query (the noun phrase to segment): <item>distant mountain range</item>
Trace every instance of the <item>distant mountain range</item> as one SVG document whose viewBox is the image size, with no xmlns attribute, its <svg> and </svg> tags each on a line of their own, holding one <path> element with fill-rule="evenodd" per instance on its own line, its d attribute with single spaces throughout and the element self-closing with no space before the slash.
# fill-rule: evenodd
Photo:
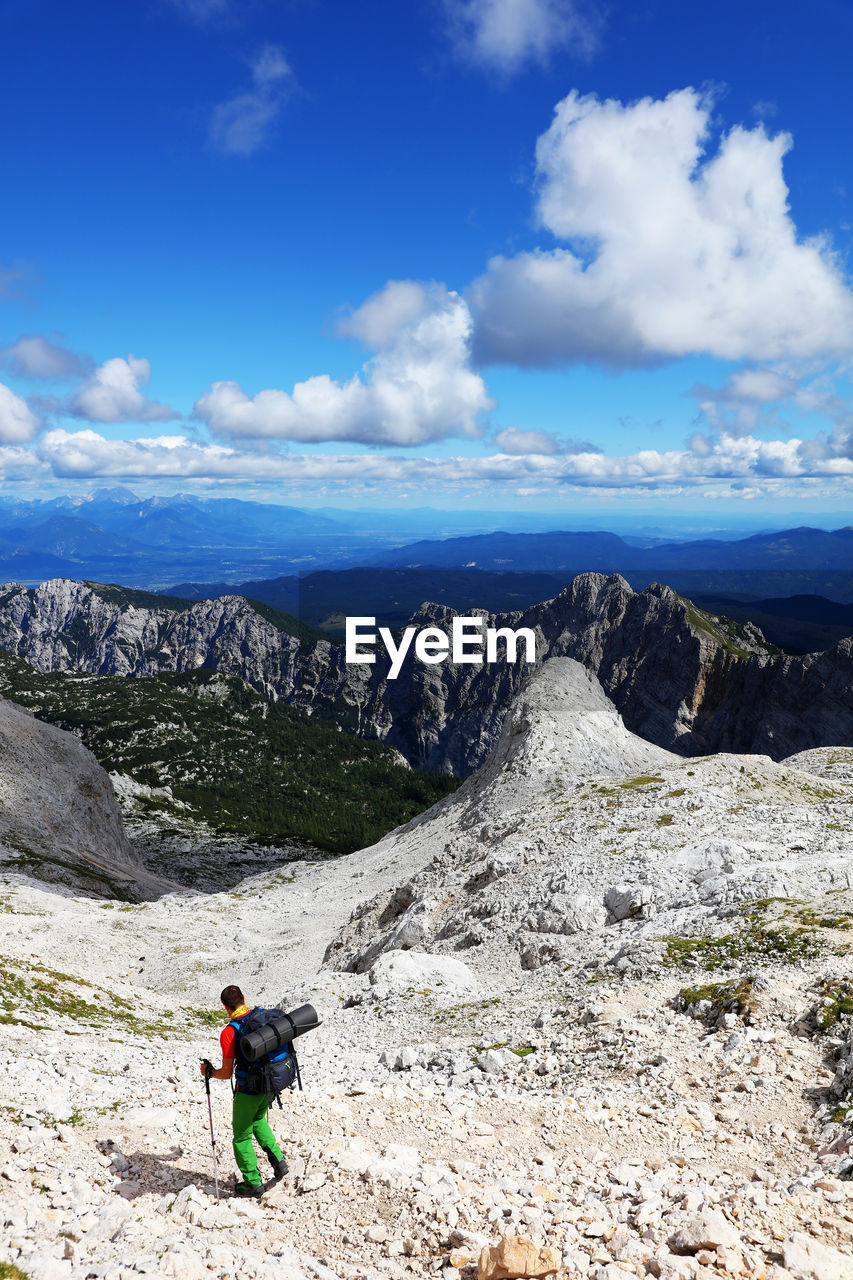
<svg viewBox="0 0 853 1280">
<path fill-rule="evenodd" d="M 359 561 L 376 548 L 378 539 L 317 513 L 293 507 L 187 495 L 142 499 L 120 487 L 100 490 L 88 497 L 0 504 L 0 577 L 30 585 L 55 577 L 87 578 L 145 587 L 160 586 L 179 576 L 213 577 L 290 570 Z"/>
<path fill-rule="evenodd" d="M 853 528 L 829 532 L 808 526 L 735 538 L 723 536 L 683 542 L 602 531 L 516 531 L 519 522 L 542 526 L 550 517 L 528 513 L 449 512 L 430 509 L 357 511 L 328 508 L 319 511 L 226 498 L 181 494 L 143 499 L 119 485 L 79 497 L 0 502 L 0 579 L 32 586 L 55 576 L 117 583 L 136 588 L 163 589 L 177 582 L 188 596 L 208 596 L 236 590 L 319 621 L 349 609 L 336 583 L 320 583 L 320 574 L 369 566 L 371 571 L 426 571 L 434 585 L 415 600 L 388 578 L 375 579 L 391 593 L 381 598 L 367 573 L 359 580 L 383 615 L 394 612 L 401 621 L 425 598 L 451 600 L 440 574 L 476 571 L 505 576 L 488 583 L 485 601 L 494 608 L 519 608 L 559 589 L 581 571 L 621 572 L 636 588 L 660 579 L 686 595 L 707 592 L 773 598 L 806 593 L 853 604 Z M 508 525 L 499 531 L 470 533 L 472 523 L 487 529 L 498 518 Z M 464 607 L 466 588 L 455 578 L 453 604 Z M 510 573 L 534 574 L 527 585 L 510 580 Z"/>
<path fill-rule="evenodd" d="M 706 539 L 697 541 L 658 543 L 648 546 L 634 545 L 615 534 L 598 532 L 496 533 L 418 542 L 397 549 L 379 551 L 370 562 L 378 567 L 421 568 L 469 567 L 495 571 L 530 570 L 539 572 L 594 571 L 607 572 L 689 570 L 848 570 L 853 568 L 853 527 L 849 526 L 830 532 L 808 527 L 754 535 L 733 541 Z"/>
</svg>

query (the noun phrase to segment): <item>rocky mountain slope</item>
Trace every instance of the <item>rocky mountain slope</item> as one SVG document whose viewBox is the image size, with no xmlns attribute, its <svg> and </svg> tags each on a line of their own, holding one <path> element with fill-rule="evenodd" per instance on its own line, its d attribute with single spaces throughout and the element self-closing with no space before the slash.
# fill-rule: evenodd
<svg viewBox="0 0 853 1280">
<path fill-rule="evenodd" d="M 827 758 L 853 760 L 850 750 L 807 752 L 777 764 L 765 756 L 718 755 L 683 759 L 630 733 L 592 675 L 572 659 L 550 659 L 530 678 L 504 723 L 499 742 L 484 766 L 450 799 L 379 843 L 387 858 L 396 846 L 424 869 L 359 911 L 329 952 L 335 963 L 366 970 L 382 951 L 416 946 L 466 952 L 488 967 L 537 969 L 544 964 L 636 967 L 681 953 L 672 940 L 696 934 L 727 935 L 749 917 L 759 950 L 773 929 L 792 933 L 802 924 L 792 901 L 847 889 L 851 884 L 851 839 L 853 835 L 853 777 L 821 777 Z"/>
<path fill-rule="evenodd" d="M 87 899 L 2 868 L 4 923 L 0 1068 L 9 1088 L 0 1115 L 0 1259 L 34 1280 L 130 1280 L 142 1275 L 287 1280 L 471 1280 L 498 1276 L 493 1249 L 575 1280 L 849 1280 L 853 1275 L 850 1114 L 853 1110 L 853 991 L 850 981 L 852 751 L 827 748 L 778 764 L 760 756 L 678 757 L 628 732 L 593 677 L 575 662 L 553 658 L 524 687 L 485 766 L 454 795 L 371 848 L 324 864 L 298 863 L 217 894 L 175 893 L 139 906 Z M 273 1114 L 292 1172 L 258 1204 L 217 1200 L 199 1058 L 214 1051 L 220 1023 L 209 1013 L 222 984 L 237 979 L 253 1001 L 290 1007 L 310 997 L 324 1024 L 300 1045 L 305 1089 Z M 231 1185 L 227 1088 L 213 1086 L 221 1189 Z"/>
<path fill-rule="evenodd" d="M 135 898 L 157 896 L 173 887 L 172 883 L 147 873 L 126 837 L 120 809 L 109 777 L 75 736 L 39 721 L 15 705 L 0 698 L 0 864 L 87 893 Z"/>
<path fill-rule="evenodd" d="M 483 763 L 498 738 L 506 710 L 528 672 L 523 664 L 426 666 L 409 656 L 398 679 L 388 679 L 389 661 L 381 645 L 375 665 L 346 665 L 343 645 L 285 633 L 239 596 L 173 607 L 149 596 L 55 579 L 30 592 L 9 583 L 0 592 L 0 646 L 40 669 L 132 675 L 211 668 L 242 677 L 256 688 L 360 735 L 378 738 L 397 748 L 414 767 L 466 775 Z M 683 756 L 722 750 L 765 753 L 776 759 L 813 747 L 853 743 L 853 638 L 824 653 L 792 658 L 769 652 L 760 633 L 748 625 L 729 625 L 656 584 L 636 594 L 622 578 L 583 573 L 555 598 L 518 614 L 484 615 L 490 625 L 534 628 L 539 662 L 557 656 L 574 658 L 592 671 L 632 731 Z M 449 626 L 452 610 L 426 604 L 412 619 L 413 626 Z"/>
</svg>

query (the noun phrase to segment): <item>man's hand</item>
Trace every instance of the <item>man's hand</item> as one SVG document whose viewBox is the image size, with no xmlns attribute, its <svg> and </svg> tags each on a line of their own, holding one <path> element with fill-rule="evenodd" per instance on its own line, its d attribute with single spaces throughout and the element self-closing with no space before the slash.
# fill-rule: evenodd
<svg viewBox="0 0 853 1280">
<path fill-rule="evenodd" d="M 224 1059 L 222 1066 L 217 1069 L 206 1059 L 201 1061 L 200 1068 L 202 1076 L 206 1079 L 226 1080 L 231 1078 L 234 1066 L 234 1058 Z"/>
</svg>

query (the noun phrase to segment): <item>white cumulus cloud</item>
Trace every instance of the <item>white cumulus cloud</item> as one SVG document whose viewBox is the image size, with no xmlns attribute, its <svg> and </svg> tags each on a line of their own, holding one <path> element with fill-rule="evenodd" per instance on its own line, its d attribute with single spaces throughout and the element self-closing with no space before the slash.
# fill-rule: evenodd
<svg viewBox="0 0 853 1280">
<path fill-rule="evenodd" d="M 527 429 L 510 426 L 496 433 L 491 442 L 504 454 L 517 456 L 529 454 L 557 455 L 564 454 L 597 454 L 602 452 L 600 447 L 588 441 L 560 438 L 554 433 L 541 430 Z"/>
<path fill-rule="evenodd" d="M 493 442 L 502 453 L 512 455 L 521 455 L 531 453 L 550 455 L 556 455 L 564 451 L 563 447 L 555 434 L 545 431 L 525 429 L 510 426 L 497 433 Z"/>
<path fill-rule="evenodd" d="M 109 423 L 156 421 L 168 420 L 177 416 L 169 406 L 148 400 L 139 389 L 150 380 L 150 361 L 129 354 L 126 359 L 119 357 L 109 359 L 97 368 L 89 379 L 68 402 L 68 410 L 74 415 L 94 422 Z"/>
<path fill-rule="evenodd" d="M 798 387 L 797 380 L 776 370 L 747 368 L 735 372 L 731 377 L 723 393 L 724 398 L 758 404 L 774 403 L 788 398 L 794 394 Z"/>
<path fill-rule="evenodd" d="M 753 485 L 755 493 L 771 491 L 782 482 L 797 485 L 828 481 L 849 487 L 853 482 L 853 461 L 848 440 L 831 443 L 796 439 L 763 441 L 754 437 L 701 437 L 701 447 L 667 451 L 643 450 L 625 456 L 610 456 L 594 451 L 557 455 L 539 453 L 437 458 L 376 453 L 361 455 L 262 453 L 197 442 L 183 436 L 164 436 L 127 441 L 109 440 L 90 429 L 73 432 L 55 428 L 40 438 L 36 451 L 0 449 L 0 470 L 43 464 L 59 478 L 180 478 L 222 481 L 256 480 L 287 485 L 326 486 L 354 491 L 387 492 L 389 488 L 480 486 L 493 487 L 526 485 L 608 491 L 685 491 L 709 485 Z"/>
<path fill-rule="evenodd" d="M 451 36 L 458 53 L 471 60 L 504 73 L 512 72 L 529 62 L 546 63 L 554 50 L 568 49 L 576 53 L 587 54 L 596 43 L 598 22 L 591 6 L 582 4 L 575 0 L 444 0 Z"/>
<path fill-rule="evenodd" d="M 853 349 L 853 300 L 835 256 L 824 241 L 800 239 L 789 211 L 781 161 L 792 142 L 787 134 L 768 135 L 763 126 L 733 128 L 713 147 L 710 102 L 690 87 L 658 100 L 647 98 L 628 105 L 572 92 L 557 107 L 553 123 L 537 143 L 537 211 L 540 224 L 564 245 L 493 259 L 471 291 L 476 324 L 475 352 L 479 360 L 536 366 L 595 361 L 619 367 L 641 366 L 700 352 L 731 360 L 773 361 L 788 358 L 824 358 Z"/>
<path fill-rule="evenodd" d="M 38 433 L 41 425 L 39 418 L 33 413 L 24 399 L 0 382 L 0 444 L 7 445 L 22 444 L 33 440 Z"/>
<path fill-rule="evenodd" d="M 475 437 L 481 433 L 477 418 L 492 406 L 483 380 L 468 367 L 472 319 L 464 300 L 441 285 L 392 281 L 343 322 L 341 329 L 377 349 L 360 372 L 344 383 L 321 374 L 296 384 L 291 392 L 269 388 L 250 398 L 236 381 L 218 381 L 195 403 L 194 412 L 217 437 L 233 440 L 287 440 L 305 442 L 345 441 L 400 446 L 420 445 L 455 435 Z"/>
<path fill-rule="evenodd" d="M 404 326 L 411 326 L 421 320 L 430 308 L 431 299 L 443 299 L 442 286 L 426 286 L 420 282 L 411 280 L 388 281 L 389 282 L 338 323 L 338 332 L 342 335 L 356 338 L 370 349 L 377 350 L 391 342 Z"/>
<path fill-rule="evenodd" d="M 844 363 L 837 366 L 825 363 L 816 370 L 794 364 L 772 368 L 743 368 L 735 371 L 722 387 L 716 388 L 700 384 L 693 387 L 691 393 L 698 401 L 700 422 L 712 431 L 733 436 L 757 434 L 758 430 L 779 432 L 790 429 L 781 416 L 782 411 L 794 418 L 806 415 L 820 415 L 832 424 L 831 441 L 853 428 L 853 404 L 844 381 L 850 375 Z M 820 439 L 811 443 L 815 449 L 821 448 Z"/>
<path fill-rule="evenodd" d="M 38 334 L 23 335 L 13 344 L 0 352 L 0 362 L 17 376 L 41 379 L 65 378 L 82 375 L 90 365 L 87 361 L 57 342 L 53 342 Z"/>
<path fill-rule="evenodd" d="M 201 445 L 183 436 L 165 436 L 127 440 L 111 440 L 90 429 L 71 432 L 58 428 L 45 433 L 38 445 L 38 455 L 58 477 L 85 478 L 102 476 L 117 477 L 214 477 L 235 472 L 235 457 L 233 451 L 216 445 Z M 239 475 L 260 474 L 265 460 L 259 457 L 240 461 Z M 258 464 L 257 470 L 253 470 L 253 461 Z"/>
<path fill-rule="evenodd" d="M 225 155 L 249 156 L 261 149 L 265 144 L 294 83 L 293 71 L 279 46 L 266 46 L 251 65 L 252 87 L 246 92 L 235 96 L 217 105 L 213 113 L 210 128 L 210 141 L 214 148 Z"/>
</svg>

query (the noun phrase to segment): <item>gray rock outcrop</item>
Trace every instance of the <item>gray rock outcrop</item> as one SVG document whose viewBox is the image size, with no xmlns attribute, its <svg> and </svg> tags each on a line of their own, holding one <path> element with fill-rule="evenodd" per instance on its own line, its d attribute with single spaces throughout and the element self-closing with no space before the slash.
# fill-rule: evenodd
<svg viewBox="0 0 853 1280">
<path fill-rule="evenodd" d="M 16 870 L 40 880 L 62 884 L 79 892 L 136 899 L 155 896 L 173 885 L 145 873 L 125 834 L 120 810 L 109 777 L 74 735 L 39 721 L 9 701 L 0 700 L 0 861 L 10 870 Z"/>
</svg>

